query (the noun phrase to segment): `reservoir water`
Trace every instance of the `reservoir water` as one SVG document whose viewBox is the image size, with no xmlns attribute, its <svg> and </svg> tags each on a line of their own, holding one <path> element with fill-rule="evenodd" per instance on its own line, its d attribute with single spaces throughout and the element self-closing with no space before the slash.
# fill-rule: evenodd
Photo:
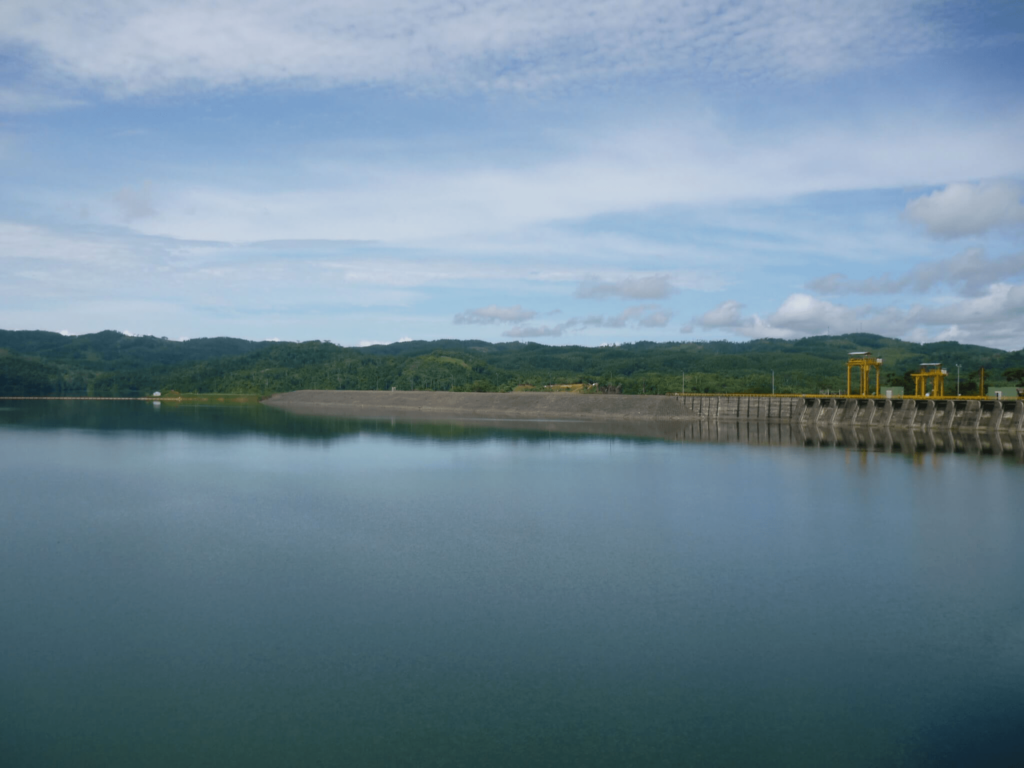
<svg viewBox="0 0 1024 768">
<path fill-rule="evenodd" d="M 877 766 L 1015 766 L 1024 754 L 1024 464 L 1016 452 L 880 452 L 834 447 L 695 443 L 569 432 L 298 417 L 263 408 L 0 401 L 0 764 L 10 768 L 120 766 Z"/>
</svg>

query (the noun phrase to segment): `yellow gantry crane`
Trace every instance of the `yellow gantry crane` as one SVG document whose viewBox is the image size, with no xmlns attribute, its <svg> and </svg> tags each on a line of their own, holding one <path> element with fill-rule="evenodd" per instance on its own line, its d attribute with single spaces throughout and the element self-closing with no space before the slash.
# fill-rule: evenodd
<svg viewBox="0 0 1024 768">
<path fill-rule="evenodd" d="M 880 369 L 883 362 L 882 358 L 875 358 L 867 351 L 850 352 L 847 367 L 847 396 L 853 395 L 852 388 L 853 370 L 859 368 L 859 379 L 860 385 L 858 394 L 862 396 L 869 396 L 869 371 L 874 368 L 875 373 L 874 396 L 879 396 L 880 390 Z"/>
<path fill-rule="evenodd" d="M 940 363 L 921 363 L 920 372 L 911 374 L 915 384 L 915 397 L 944 397 L 944 382 L 947 375 L 947 370 L 942 368 Z M 927 384 L 930 379 L 932 383 L 931 394 L 927 393 Z"/>
</svg>

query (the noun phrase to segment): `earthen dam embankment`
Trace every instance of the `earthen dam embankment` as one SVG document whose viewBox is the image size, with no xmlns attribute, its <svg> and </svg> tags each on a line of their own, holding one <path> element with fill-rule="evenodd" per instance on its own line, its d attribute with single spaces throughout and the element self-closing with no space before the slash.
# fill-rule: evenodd
<svg viewBox="0 0 1024 768">
<path fill-rule="evenodd" d="M 271 396 L 264 403 L 296 413 L 372 418 L 391 417 L 438 420 L 600 421 L 605 422 L 758 422 L 843 427 L 888 427 L 896 429 L 1024 432 L 1024 402 L 969 399 L 891 399 L 866 397 L 719 395 L 594 395 L 528 392 L 506 393 L 472 393 L 391 391 L 304 390 Z"/>
<path fill-rule="evenodd" d="M 303 390 L 271 396 L 263 403 L 298 413 L 367 417 L 403 417 L 444 419 L 453 418 L 469 420 L 490 419 L 516 420 L 631 421 L 691 421 L 699 418 L 676 396 L 589 395 L 525 392 L 501 393 L 464 393 L 417 391 L 349 391 Z"/>
</svg>

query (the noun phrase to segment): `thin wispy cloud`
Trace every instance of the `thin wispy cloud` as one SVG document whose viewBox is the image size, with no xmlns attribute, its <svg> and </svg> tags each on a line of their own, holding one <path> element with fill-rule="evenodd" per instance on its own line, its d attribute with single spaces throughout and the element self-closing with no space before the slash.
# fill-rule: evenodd
<svg viewBox="0 0 1024 768">
<path fill-rule="evenodd" d="M 454 324 L 484 324 L 507 323 L 520 323 L 532 319 L 538 314 L 534 311 L 525 310 L 519 305 L 507 307 L 492 306 L 467 310 L 454 316 Z"/>
<path fill-rule="evenodd" d="M 520 325 L 503 332 L 503 337 L 519 339 L 526 338 L 549 338 L 560 337 L 577 326 L 574 324 L 562 323 L 550 325 L 545 324 L 533 325 Z"/>
<path fill-rule="evenodd" d="M 398 244 L 438 242 L 455 237 L 504 236 L 534 227 L 618 213 L 647 211 L 667 206 L 703 206 L 755 201 L 780 201 L 834 189 L 865 190 L 905 186 L 928 186 L 970 173 L 985 176 L 1024 171 L 1024 142 L 1018 140 L 1024 117 L 1005 118 L 985 124 L 947 124 L 928 127 L 913 136 L 890 133 L 884 125 L 873 131 L 852 127 L 823 134 L 817 124 L 793 124 L 787 136 L 735 133 L 701 120 L 581 134 L 576 149 L 550 160 L 522 164 L 490 162 L 471 167 L 437 167 L 427 156 L 394 168 L 386 150 L 353 157 L 342 173 L 308 178 L 299 173 L 277 187 L 254 191 L 248 178 L 235 185 L 223 183 L 216 167 L 187 184 L 162 185 L 159 214 L 136 221 L 133 226 L 143 233 L 194 240 L 249 242 L 264 240 L 369 240 Z M 121 223 L 121 209 L 110 209 L 110 220 Z"/>
<path fill-rule="evenodd" d="M 131 3 L 97 0 L 82 6 L 54 0 L 8 0 L 0 11 L 0 43 L 27 50 L 42 72 L 100 89 L 116 97 L 180 88 L 219 88 L 296 82 L 312 88 L 387 84 L 436 89 L 532 90 L 589 79 L 653 73 L 698 74 L 748 78 L 809 78 L 872 66 L 947 45 L 949 32 L 927 3 L 868 0 L 859 3 L 801 0 L 771 5 L 743 0 L 650 1 L 625 5 L 617 0 L 570 0 L 558 3 L 527 0 L 513 4 L 491 0 L 354 0 L 329 4 L 308 0 L 280 3 L 233 0 L 145 0 Z"/>
<path fill-rule="evenodd" d="M 663 299 L 678 291 L 672 283 L 669 275 L 661 274 L 625 278 L 617 280 L 603 280 L 595 278 L 590 278 L 579 285 L 575 295 L 580 298 L 597 299 L 613 297 L 631 299 Z"/>
<path fill-rule="evenodd" d="M 979 296 L 987 292 L 991 285 L 1011 278 L 1024 276 L 1024 251 L 990 259 L 982 248 L 970 248 L 950 258 L 919 265 L 903 275 L 892 277 L 888 275 L 857 280 L 853 280 L 838 272 L 812 281 L 807 286 L 816 292 L 829 295 L 866 294 L 898 294 L 906 291 L 925 292 L 937 286 L 948 286 L 965 296 Z"/>
<path fill-rule="evenodd" d="M 614 316 L 592 315 L 582 317 L 574 317 L 561 323 L 553 324 L 522 324 L 504 331 L 502 335 L 509 338 L 534 338 L 559 337 L 592 328 L 612 329 L 633 328 L 661 328 L 666 327 L 673 315 L 671 311 L 661 308 L 656 305 L 640 305 L 629 307 Z"/>
<path fill-rule="evenodd" d="M 694 324 L 706 329 L 739 329 L 753 326 L 756 321 L 752 318 L 745 318 L 743 314 L 744 305 L 736 300 L 726 300 L 711 310 L 694 319 Z"/>
<path fill-rule="evenodd" d="M 23 83 L 18 87 L 0 87 L 0 114 L 6 113 L 11 114 L 31 113 L 65 109 L 82 105 L 84 101 L 80 99 L 52 93 L 52 86 L 41 86 L 30 82 Z"/>
</svg>

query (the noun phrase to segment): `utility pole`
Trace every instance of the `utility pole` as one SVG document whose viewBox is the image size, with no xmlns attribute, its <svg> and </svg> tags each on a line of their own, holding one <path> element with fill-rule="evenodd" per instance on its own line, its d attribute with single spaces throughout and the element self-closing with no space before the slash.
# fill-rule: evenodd
<svg viewBox="0 0 1024 768">
<path fill-rule="evenodd" d="M 771 371 L 772 379 L 772 395 L 776 394 L 775 393 L 775 379 L 774 370 Z"/>
<path fill-rule="evenodd" d="M 956 365 L 957 371 L 957 397 L 960 397 L 960 374 L 961 364 L 957 363 Z"/>
</svg>

